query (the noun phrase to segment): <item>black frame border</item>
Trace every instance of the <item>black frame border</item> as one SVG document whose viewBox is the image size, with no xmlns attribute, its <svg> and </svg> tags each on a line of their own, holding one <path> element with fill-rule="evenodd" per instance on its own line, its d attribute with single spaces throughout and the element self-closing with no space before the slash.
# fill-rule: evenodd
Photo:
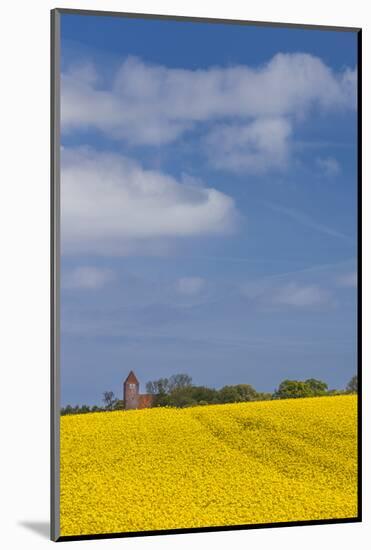
<svg viewBox="0 0 371 550">
<path fill-rule="evenodd" d="M 50 155 L 51 177 L 50 197 L 51 203 L 50 213 L 51 217 L 50 250 L 51 259 L 50 274 L 51 361 L 50 416 L 51 429 L 50 433 L 51 439 L 50 457 L 51 461 L 50 536 L 52 541 L 59 542 L 82 540 L 91 540 L 208 532 L 229 531 L 300 526 L 308 526 L 362 522 L 362 28 L 276 22 L 271 22 L 172 15 L 61 8 L 51 9 L 51 68 L 50 73 L 51 77 L 50 88 L 51 92 L 50 107 L 51 120 L 50 129 Z M 187 528 L 65 536 L 60 536 L 60 462 L 59 458 L 60 446 L 60 366 L 59 362 L 60 352 L 60 324 L 59 320 L 60 308 L 60 45 L 60 18 L 62 14 L 159 20 L 270 27 L 292 28 L 327 31 L 357 32 L 357 365 L 358 387 L 357 422 L 358 456 L 358 513 L 356 517 L 318 520 L 312 520 L 239 525 L 213 526 Z"/>
</svg>

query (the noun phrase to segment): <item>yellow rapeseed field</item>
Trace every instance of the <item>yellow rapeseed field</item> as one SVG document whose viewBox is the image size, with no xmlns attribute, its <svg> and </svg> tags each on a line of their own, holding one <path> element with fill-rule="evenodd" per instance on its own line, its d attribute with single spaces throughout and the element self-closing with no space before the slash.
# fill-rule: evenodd
<svg viewBox="0 0 371 550">
<path fill-rule="evenodd" d="M 357 478 L 356 395 L 341 396 L 205 406 L 183 409 L 156 408 L 137 411 L 122 411 L 61 416 L 61 536 L 276 522 L 355 517 L 357 513 Z"/>
</svg>

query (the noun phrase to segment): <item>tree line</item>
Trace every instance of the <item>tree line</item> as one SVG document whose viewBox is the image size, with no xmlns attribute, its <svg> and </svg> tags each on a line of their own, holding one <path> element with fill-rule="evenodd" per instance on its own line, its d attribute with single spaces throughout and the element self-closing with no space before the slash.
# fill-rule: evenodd
<svg viewBox="0 0 371 550">
<path fill-rule="evenodd" d="M 319 379 L 311 378 L 303 381 L 285 379 L 274 392 L 259 392 L 249 384 L 226 385 L 219 390 L 205 386 L 197 386 L 192 383 L 192 378 L 186 374 L 175 374 L 168 378 L 163 378 L 147 382 L 146 391 L 154 396 L 153 407 L 176 407 L 181 408 L 199 405 L 235 403 L 241 402 L 275 400 L 280 399 L 311 397 L 330 395 L 338 395 L 354 393 L 358 393 L 358 383 L 357 376 L 353 376 L 344 390 L 329 389 L 327 384 Z M 122 410 L 124 405 L 123 400 L 117 399 L 112 391 L 105 391 L 102 398 L 103 406 L 99 406 L 77 405 L 73 407 L 69 404 L 61 409 L 61 415 L 118 410 Z"/>
<path fill-rule="evenodd" d="M 93 412 L 102 412 L 106 411 L 119 410 L 123 409 L 124 404 L 123 400 L 117 399 L 112 391 L 107 391 L 103 393 L 102 402 L 103 400 L 103 406 L 99 406 L 95 405 L 91 407 L 85 404 L 72 406 L 70 405 L 61 408 L 60 413 L 61 415 L 74 414 L 79 414 Z"/>
</svg>

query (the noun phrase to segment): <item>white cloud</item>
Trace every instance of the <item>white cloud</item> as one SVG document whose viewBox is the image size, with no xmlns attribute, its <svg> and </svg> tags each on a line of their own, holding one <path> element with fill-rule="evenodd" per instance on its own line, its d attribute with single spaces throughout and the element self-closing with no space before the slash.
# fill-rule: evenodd
<svg viewBox="0 0 371 550">
<path fill-rule="evenodd" d="M 112 270 L 104 268 L 99 268 L 87 266 L 82 266 L 62 275 L 62 287 L 69 289 L 81 289 L 94 290 L 102 287 L 113 281 L 115 277 L 114 273 Z"/>
<path fill-rule="evenodd" d="M 304 53 L 288 54 L 279 53 L 263 66 L 253 68 L 244 65 L 193 70 L 170 68 L 146 63 L 137 58 L 130 57 L 125 60 L 108 85 L 104 85 L 99 81 L 95 67 L 89 64 L 76 70 L 69 70 L 62 75 L 62 128 L 66 132 L 76 129 L 96 128 L 113 138 L 125 140 L 129 143 L 156 145 L 172 142 L 200 122 L 223 120 L 229 118 L 233 121 L 238 117 L 250 121 L 260 118 L 302 118 L 314 107 L 324 110 L 355 108 L 355 70 L 348 69 L 335 73 L 319 58 Z"/>
<path fill-rule="evenodd" d="M 179 279 L 176 284 L 177 291 L 182 294 L 191 296 L 198 295 L 205 287 L 206 282 L 203 278 L 197 277 L 185 277 Z"/>
<path fill-rule="evenodd" d="M 349 272 L 351 273 L 346 273 L 341 275 L 338 277 L 336 282 L 339 287 L 350 287 L 354 288 L 357 287 L 357 273 L 355 272 Z"/>
<path fill-rule="evenodd" d="M 325 158 L 317 158 L 316 162 L 318 167 L 322 170 L 325 176 L 329 176 L 330 177 L 335 176 L 339 174 L 341 170 L 339 162 L 334 158 L 332 157 L 329 157 Z"/>
<path fill-rule="evenodd" d="M 256 281 L 245 283 L 242 287 L 241 291 L 243 295 L 258 306 L 266 308 L 279 308 L 286 307 L 302 309 L 320 307 L 331 302 L 331 295 L 327 290 L 316 284 L 302 284 L 292 281 L 287 283 L 267 280 Z"/>
<path fill-rule="evenodd" d="M 235 172 L 241 172 L 264 173 L 274 168 L 281 169 L 286 166 L 289 158 L 290 148 L 289 138 L 291 133 L 291 125 L 289 121 L 283 118 L 260 118 L 249 124 L 239 125 L 217 125 L 210 131 L 205 140 L 205 145 L 210 164 L 215 167 Z"/>
<path fill-rule="evenodd" d="M 277 289 L 272 298 L 273 304 L 291 306 L 299 308 L 318 306 L 328 302 L 329 298 L 329 294 L 327 291 L 316 285 L 299 285 L 295 282 L 291 282 Z"/>
<path fill-rule="evenodd" d="M 234 229 L 239 218 L 233 199 L 213 188 L 201 186 L 198 180 L 196 185 L 186 179 L 181 182 L 159 171 L 143 169 L 138 163 L 117 154 L 97 152 L 86 148 L 66 149 L 62 152 L 61 203 L 62 252 L 71 252 L 109 254 L 127 254 L 140 252 L 158 253 L 164 250 L 169 239 L 213 235 L 227 233 Z"/>
</svg>

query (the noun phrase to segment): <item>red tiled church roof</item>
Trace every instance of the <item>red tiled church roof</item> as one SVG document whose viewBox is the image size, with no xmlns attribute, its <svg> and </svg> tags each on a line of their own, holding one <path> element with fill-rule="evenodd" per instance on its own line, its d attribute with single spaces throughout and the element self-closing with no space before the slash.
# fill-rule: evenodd
<svg viewBox="0 0 371 550">
<path fill-rule="evenodd" d="M 133 371 L 131 370 L 124 383 L 132 383 L 139 384 L 139 382 Z"/>
</svg>

